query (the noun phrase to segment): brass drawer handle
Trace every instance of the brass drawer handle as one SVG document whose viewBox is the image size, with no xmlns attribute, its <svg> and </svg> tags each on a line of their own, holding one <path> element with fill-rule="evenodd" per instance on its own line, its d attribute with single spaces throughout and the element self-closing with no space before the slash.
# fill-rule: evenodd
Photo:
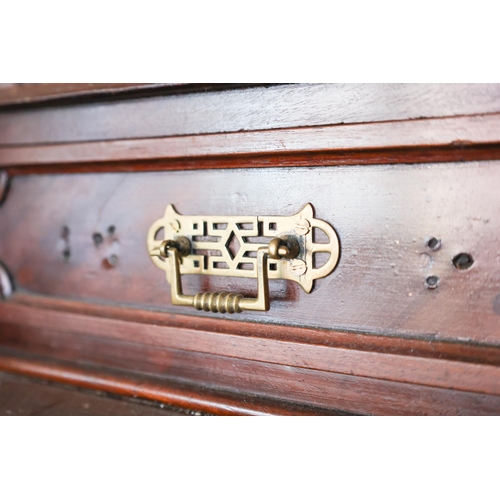
<svg viewBox="0 0 500 500">
<path fill-rule="evenodd" d="M 172 304 L 176 305 L 193 306 L 199 310 L 223 313 L 239 313 L 245 310 L 265 311 L 269 310 L 268 257 L 270 256 L 274 259 L 289 258 L 298 254 L 298 242 L 292 243 L 291 239 L 289 243 L 278 238 L 273 239 L 268 246 L 260 248 L 257 253 L 258 279 L 258 293 L 257 298 L 245 298 L 242 294 L 219 292 L 206 292 L 193 295 L 183 295 L 182 288 L 179 255 L 187 255 L 186 251 L 189 247 L 187 238 L 181 237 L 176 240 L 164 240 L 158 248 L 153 250 L 152 255 L 169 258 L 171 274 L 170 279 L 171 286 Z"/>
<path fill-rule="evenodd" d="M 336 233 L 328 223 L 314 218 L 312 206 L 308 204 L 297 214 L 291 217 L 275 216 L 244 217 L 234 216 L 183 216 L 177 213 L 172 205 L 168 205 L 164 217 L 156 221 L 149 229 L 147 240 L 148 251 L 154 264 L 165 271 L 171 290 L 172 303 L 176 305 L 191 306 L 199 310 L 223 313 L 241 312 L 245 310 L 266 311 L 270 309 L 269 279 L 288 279 L 298 282 L 307 293 L 311 291 L 314 279 L 325 277 L 334 269 L 339 259 L 339 242 Z M 256 298 L 249 298 L 237 293 L 215 292 L 204 292 L 193 295 L 183 295 L 181 278 L 182 274 L 199 274 L 257 278 L 258 293 Z M 327 262 L 318 268 L 314 264 L 314 254 L 319 252 L 328 254 Z M 329 243 L 314 242 L 314 228 L 322 230 L 328 237 Z M 268 244 L 251 240 L 260 239 L 264 236 L 272 237 Z M 164 233 L 164 239 L 156 239 L 161 229 Z"/>
</svg>

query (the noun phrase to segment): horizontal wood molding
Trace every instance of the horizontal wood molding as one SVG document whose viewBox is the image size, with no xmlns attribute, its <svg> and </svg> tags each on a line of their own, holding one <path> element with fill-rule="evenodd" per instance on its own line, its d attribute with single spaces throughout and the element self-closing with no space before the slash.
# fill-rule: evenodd
<svg viewBox="0 0 500 500">
<path fill-rule="evenodd" d="M 306 153 L 332 153 L 421 148 L 425 149 L 448 148 L 460 149 L 475 146 L 500 145 L 500 113 L 490 115 L 361 124 L 265 131 L 245 132 L 239 133 L 129 140 L 13 147 L 0 147 L 0 166 L 20 166 L 101 162 L 118 162 L 112 169 L 120 170 L 120 161 L 126 163 L 149 160 L 188 159 L 237 156 L 244 162 L 244 157 Z M 309 162 L 314 166 L 315 159 L 314 155 Z M 211 162 L 206 168 L 214 168 Z M 234 166 L 243 166 L 241 161 Z M 204 168 L 202 163 L 197 168 Z"/>
<path fill-rule="evenodd" d="M 304 405 L 299 405 L 284 404 L 277 401 L 269 401 L 253 397 L 239 398 L 235 395 L 216 393 L 205 388 L 195 388 L 169 381 L 161 381 L 139 377 L 135 377 L 118 372 L 108 372 L 94 368 L 57 363 L 46 360 L 33 359 L 11 356 L 0 353 L 0 371 L 22 375 L 93 390 L 106 392 L 123 396 L 151 400 L 192 411 L 197 411 L 217 415 L 243 415 L 254 416 L 277 415 L 303 415 L 338 414 L 342 412 L 330 412 L 320 409 L 309 408 Z"/>
<path fill-rule="evenodd" d="M 42 102 L 46 103 L 55 100 L 69 98 L 88 96 L 96 96 L 106 94 L 121 94 L 132 91 L 143 90 L 149 90 L 165 86 L 165 84 L 147 84 L 129 83 L 124 84 L 80 83 L 74 83 L 30 84 L 14 83 L 12 84 L 0 84 L 0 106 L 27 104 Z M 169 84 L 175 86 L 180 84 Z"/>
<path fill-rule="evenodd" d="M 431 148 L 402 148 L 371 150 L 294 153 L 243 155 L 233 156 L 176 158 L 138 161 L 54 163 L 8 166 L 3 168 L 13 177 L 20 176 L 50 174 L 109 173 L 119 173 L 173 171 L 184 171 L 214 169 L 284 168 L 354 166 L 372 165 L 377 166 L 399 164 L 411 165 L 425 163 L 438 163 L 500 160 L 500 145 L 487 145 L 455 146 Z"/>
<path fill-rule="evenodd" d="M 307 344 L 361 351 L 367 351 L 425 358 L 434 358 L 478 364 L 500 366 L 500 350 L 498 346 L 455 341 L 451 342 L 435 339 L 385 335 L 379 335 L 350 331 L 339 331 L 331 329 L 319 329 L 304 327 L 234 320 L 228 321 L 225 317 L 211 315 L 199 316 L 176 314 L 133 308 L 122 307 L 50 297 L 18 291 L 9 300 L 9 304 L 28 306 L 35 309 L 89 316 L 129 322 L 167 327 L 173 330 L 184 329 L 255 338 L 271 339 L 301 344 Z"/>
<path fill-rule="evenodd" d="M 224 91 L 155 97 L 103 104 L 93 104 L 0 113 L 0 145 L 77 142 L 204 134 L 355 123 L 363 123 L 457 116 L 500 112 L 500 85 L 496 84 L 297 84 Z"/>
<path fill-rule="evenodd" d="M 229 357 L 315 370 L 415 384 L 496 395 L 500 395 L 500 367 L 495 366 L 438 359 L 421 358 L 377 352 L 370 352 L 266 338 L 260 338 L 186 328 L 181 329 L 164 325 L 149 324 L 39 309 L 10 302 L 0 304 L 1 322 L 26 327 L 98 337 L 159 347 Z"/>
<path fill-rule="evenodd" d="M 188 92 L 199 92 L 209 90 L 221 90 L 229 88 L 237 88 L 251 86 L 257 86 L 257 84 L 225 84 L 179 83 L 111 83 L 107 84 L 97 83 L 45 83 L 31 84 L 16 83 L 12 84 L 0 84 L 0 112 L 6 109 L 21 109 L 52 105 L 60 105 L 80 103 L 97 102 L 118 98 L 122 99 L 173 94 Z"/>
<path fill-rule="evenodd" d="M 113 371 L 118 379 L 142 377 L 169 386 L 177 384 L 187 384 L 195 389 L 196 394 L 208 392 L 231 394 L 246 403 L 260 399 L 280 402 L 283 406 L 308 405 L 315 410 L 383 415 L 473 415 L 496 414 L 500 413 L 500 397 L 492 395 L 410 384 L 268 363 L 252 360 L 158 347 L 91 336 L 6 325 L 0 330 L 3 339 L 0 351 L 7 356 L 28 355 L 52 359 L 51 363 L 55 362 L 87 370 L 92 374 Z M 75 385 L 82 383 L 75 379 Z M 150 398 L 158 400 L 154 394 Z M 148 397 L 146 392 L 141 397 Z"/>
</svg>

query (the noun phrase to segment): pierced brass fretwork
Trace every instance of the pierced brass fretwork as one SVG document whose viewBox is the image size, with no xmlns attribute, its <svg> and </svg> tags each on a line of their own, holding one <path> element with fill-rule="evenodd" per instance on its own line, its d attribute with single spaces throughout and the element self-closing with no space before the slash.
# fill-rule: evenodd
<svg viewBox="0 0 500 500">
<path fill-rule="evenodd" d="M 311 290 L 315 279 L 323 278 L 332 272 L 339 259 L 339 240 L 333 228 L 327 222 L 314 218 L 313 207 L 308 203 L 299 213 L 290 216 L 187 216 L 178 214 L 172 205 L 167 206 L 164 217 L 155 221 L 148 231 L 147 247 L 153 263 L 165 272 L 172 289 L 172 301 L 181 305 L 191 305 L 198 308 L 218 312 L 239 312 L 244 309 L 269 310 L 268 279 L 286 279 L 298 282 L 308 294 Z M 257 278 L 259 285 L 259 296 L 268 295 L 261 300 L 244 298 L 240 295 L 209 292 L 192 296 L 183 296 L 180 277 L 185 274 L 197 274 Z M 314 240 L 317 230 L 324 232 L 329 242 L 320 243 Z M 315 256 L 318 252 L 327 255 L 325 263 L 317 268 Z M 157 238 L 163 228 L 162 239 Z M 237 306 L 231 305 L 236 300 Z"/>
</svg>

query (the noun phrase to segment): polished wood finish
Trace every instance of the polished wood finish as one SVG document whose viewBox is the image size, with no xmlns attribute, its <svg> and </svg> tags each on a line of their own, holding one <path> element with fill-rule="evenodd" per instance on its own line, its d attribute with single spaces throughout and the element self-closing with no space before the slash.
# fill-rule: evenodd
<svg viewBox="0 0 500 500">
<path fill-rule="evenodd" d="M 174 158 L 158 160 L 108 162 L 90 162 L 50 163 L 10 166 L 4 168 L 12 176 L 38 174 L 86 173 L 101 173 L 166 171 L 216 169 L 236 169 L 284 167 L 288 169 L 298 167 L 319 167 L 405 164 L 409 165 L 423 163 L 454 162 L 500 160 L 500 147 L 496 144 L 478 145 L 454 146 L 381 149 L 382 150 L 337 151 L 273 154 L 263 155 L 259 154 L 213 157 Z"/>
<path fill-rule="evenodd" d="M 27 346 L 44 336 L 50 337 L 55 332 L 70 332 L 74 335 L 84 335 L 95 338 L 96 343 L 102 338 L 141 344 L 145 357 L 147 344 L 161 349 L 193 352 L 239 359 L 249 359 L 260 362 L 388 380 L 491 394 L 500 395 L 500 367 L 483 364 L 468 363 L 436 358 L 423 358 L 386 353 L 356 350 L 295 342 L 286 339 L 286 335 L 282 335 L 282 339 L 252 337 L 242 334 L 221 333 L 153 324 L 76 315 L 72 313 L 51 312 L 43 309 L 33 310 L 25 305 L 0 304 L 3 325 L 0 337 L 3 345 L 16 348 L 20 342 Z M 79 359 L 83 360 L 85 356 L 84 350 L 80 350 Z M 148 365 L 154 361 L 148 359 Z"/>
<path fill-rule="evenodd" d="M 321 168 L 312 176 L 309 169 L 230 170 L 125 174 L 30 176 L 13 178 L 11 192 L 0 213 L 0 257 L 12 274 L 19 289 L 46 295 L 199 316 L 206 313 L 171 305 L 170 292 L 163 273 L 153 265 L 145 249 L 146 232 L 152 222 L 163 214 L 166 204 L 171 203 L 183 214 L 258 215 L 290 215 L 311 201 L 318 217 L 333 225 L 341 240 L 341 259 L 333 274 L 316 282 L 314 292 L 306 294 L 292 282 L 270 280 L 271 309 L 268 313 L 246 312 L 237 318 L 242 320 L 400 336 L 500 345 L 500 315 L 497 310 L 500 281 L 497 239 L 499 228 L 498 162 L 471 162 L 462 164 L 436 164 Z M 189 275 L 182 279 L 187 294 L 211 290 L 237 292 L 250 296 L 256 292 L 256 280 Z M 463 251 L 472 254 L 475 265 L 464 271 L 456 269 L 451 260 Z M 443 242 L 438 252 L 427 248 L 427 240 L 434 236 Z M 429 289 L 425 282 L 430 275 L 439 277 L 438 289 Z M 97 244 L 93 234 L 99 234 L 103 241 Z M 233 322 L 234 315 L 223 318 Z"/>
<path fill-rule="evenodd" d="M 126 397 L 140 398 L 191 411 L 219 415 L 251 415 L 255 416 L 278 415 L 347 415 L 345 412 L 327 409 L 301 404 L 294 404 L 284 401 L 248 395 L 242 398 L 238 393 L 215 391 L 199 385 L 193 386 L 178 381 L 155 379 L 136 375 L 132 377 L 127 373 L 116 371 L 98 370 L 94 367 L 56 363 L 41 359 L 35 360 L 23 357 L 0 354 L 0 370 L 16 374 L 35 377 L 54 382 L 66 384 L 97 391 L 102 391 Z M 484 411 L 483 407 L 478 411 Z"/>
<path fill-rule="evenodd" d="M 277 154 L 317 153 L 328 154 L 345 152 L 376 151 L 396 148 L 432 150 L 447 148 L 451 150 L 490 145 L 500 145 L 500 113 L 492 115 L 408 121 L 401 121 L 321 127 L 311 127 L 283 130 L 244 132 L 213 136 L 206 135 L 81 143 L 4 147 L 0 149 L 0 166 L 23 166 L 113 161 L 118 162 L 110 167 L 114 171 L 122 169 L 122 162 L 136 162 L 144 160 L 237 157 L 241 161 L 221 164 L 222 168 L 241 168 L 247 158 L 257 155 L 271 158 Z M 213 168 L 213 163 L 204 165 L 202 160 L 197 168 Z M 312 166 L 316 157 L 309 157 L 309 162 Z"/>
<path fill-rule="evenodd" d="M 0 110 L 0 164 L 11 177 L 9 194 L 0 210 L 0 260 L 16 291 L 0 304 L 0 370 L 128 397 L 133 396 L 213 414 L 500 414 L 500 291 L 498 239 L 500 143 L 500 86 L 492 85 L 288 85 L 203 92 L 178 88 L 175 94 L 118 102 L 66 105 L 61 100 L 44 109 Z M 145 249 L 146 230 L 170 202 L 182 214 L 259 215 L 291 215 L 311 201 L 318 217 L 333 224 L 341 240 L 341 262 L 308 296 L 291 282 L 271 281 L 271 311 L 233 316 L 215 316 L 171 305 L 165 275 L 152 264 Z M 217 290 L 255 294 L 255 280 L 190 276 L 183 278 L 186 293 Z"/>
<path fill-rule="evenodd" d="M 459 361 L 470 363 L 500 366 L 500 350 L 493 346 L 478 344 L 443 341 L 438 339 L 433 340 L 382 335 L 320 329 L 242 321 L 238 320 L 226 321 L 223 316 L 209 315 L 195 317 L 134 308 L 128 308 L 56 298 L 18 291 L 10 300 L 10 304 L 30 306 L 24 311 L 28 314 L 21 324 L 34 324 L 27 318 L 40 309 L 61 313 L 73 313 L 79 315 L 117 320 L 121 321 L 166 327 L 173 332 L 179 329 L 258 338 L 271 339 L 302 344 L 308 344 L 345 349 Z"/>
<path fill-rule="evenodd" d="M 0 370 L 24 374 L 128 396 L 136 396 L 177 406 L 218 414 L 319 414 L 325 410 L 333 414 L 340 413 L 344 410 L 351 413 L 382 415 L 473 415 L 496 414 L 500 413 L 500 397 L 481 393 L 437 388 L 280 365 L 176 350 L 145 349 L 139 345 L 106 341 L 93 342 L 89 337 L 78 338 L 67 334 L 60 337 L 43 338 L 38 331 L 30 331 L 39 344 L 38 349 L 29 348 L 31 353 L 40 356 L 45 352 L 71 363 L 53 368 L 42 360 L 28 363 L 19 358 L 21 351 L 11 350 L 0 356 Z M 205 395 L 206 392 L 232 394 L 232 403 Z M 95 369 L 103 363 L 120 371 L 108 376 Z M 184 387 L 172 392 L 171 387 L 175 383 L 189 383 L 198 389 L 190 392 Z M 148 384 L 142 379 L 137 380 L 137 374 L 143 377 L 153 373 L 157 383 Z M 81 359 L 82 352 L 94 353 L 95 359 L 89 367 L 86 358 Z M 130 359 L 136 360 L 143 365 L 141 370 L 130 371 Z M 263 408 L 261 398 L 268 402 Z M 273 399 L 278 405 L 272 404 Z"/>
<path fill-rule="evenodd" d="M 500 84 L 297 84 L 176 95 L 103 104 L 93 104 L 21 111 L 9 111 L 0 114 L 0 145 L 93 141 L 218 133 L 354 123 L 362 123 L 496 113 L 500 113 Z"/>
</svg>

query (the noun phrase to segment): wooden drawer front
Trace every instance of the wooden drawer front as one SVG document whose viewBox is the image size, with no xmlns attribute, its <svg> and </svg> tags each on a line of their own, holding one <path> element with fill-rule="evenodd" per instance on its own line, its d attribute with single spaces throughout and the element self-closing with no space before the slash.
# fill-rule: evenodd
<svg viewBox="0 0 500 500">
<path fill-rule="evenodd" d="M 140 397 L 193 410 L 227 414 L 500 414 L 500 87 L 496 85 L 336 85 L 259 86 L 232 90 L 188 88 L 153 97 L 69 105 L 69 100 L 31 108 L 11 107 L 0 112 L 0 335 L 0 370 L 127 396 Z M 164 272 L 153 265 L 146 246 L 147 231 L 171 203 L 181 215 L 250 216 L 292 216 L 310 202 L 317 217 L 334 227 L 340 242 L 340 261 L 332 274 L 316 281 L 310 295 L 293 281 L 270 280 L 270 311 L 220 315 L 173 305 Z M 181 277 L 186 295 L 209 291 L 236 292 L 254 298 L 257 291 L 256 279 L 191 274 Z"/>
<path fill-rule="evenodd" d="M 16 280 L 17 290 L 56 297 L 189 315 L 208 316 L 189 308 L 172 306 L 164 273 L 153 266 L 145 248 L 146 233 L 152 222 L 162 216 L 166 205 L 172 203 L 180 213 L 227 215 L 292 215 L 310 201 L 318 217 L 334 225 L 341 241 L 341 259 L 332 275 L 317 281 L 311 294 L 304 293 L 297 284 L 281 280 L 271 281 L 271 309 L 268 313 L 246 312 L 223 319 L 289 325 L 480 342 L 500 344 L 500 252 L 497 239 L 500 232 L 500 161 L 413 165 L 325 167 L 321 168 L 214 170 L 103 174 L 72 174 L 14 177 L 8 199 L 0 211 L 0 256 Z M 241 292 L 250 296 L 256 292 L 256 280 L 192 276 L 182 278 L 187 294 L 210 290 Z M 451 260 L 461 253 L 470 253 L 475 263 L 467 270 L 456 269 Z M 426 244 L 431 237 L 441 240 L 441 247 L 433 252 Z M 425 281 L 430 275 L 438 278 L 437 288 L 429 288 Z"/>
</svg>

